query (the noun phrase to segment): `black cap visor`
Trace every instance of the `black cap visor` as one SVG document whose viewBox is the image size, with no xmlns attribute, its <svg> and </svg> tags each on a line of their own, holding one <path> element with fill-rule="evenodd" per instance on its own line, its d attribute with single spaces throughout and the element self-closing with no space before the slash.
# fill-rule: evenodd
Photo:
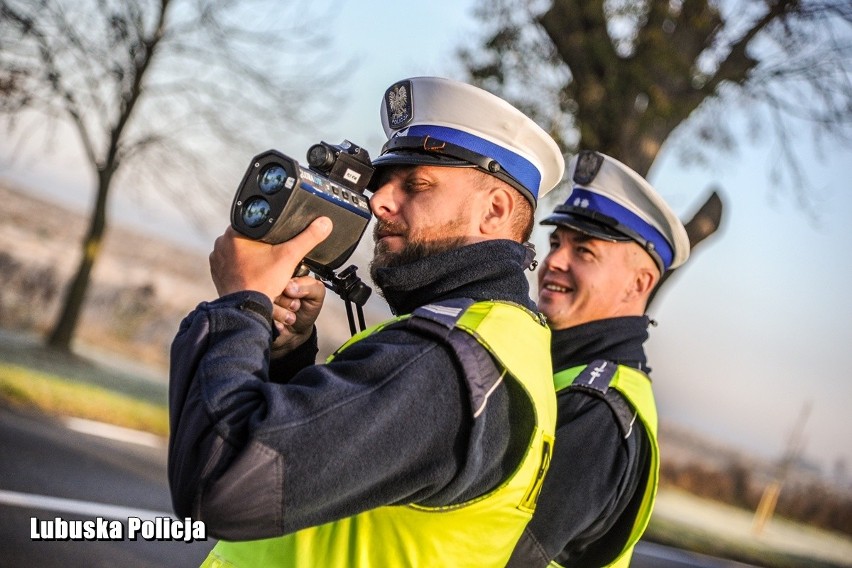
<svg viewBox="0 0 852 568">
<path fill-rule="evenodd" d="M 551 225 L 560 226 L 576 230 L 591 237 L 613 242 L 620 242 L 634 240 L 632 237 L 618 230 L 614 225 L 614 220 L 600 214 L 596 213 L 592 216 L 564 211 L 559 210 L 563 208 L 557 208 L 555 212 L 539 223 L 543 225 Z"/>
<path fill-rule="evenodd" d="M 371 161 L 372 165 L 376 170 L 376 174 L 373 175 L 366 189 L 368 192 L 374 192 L 381 182 L 382 176 L 377 175 L 381 168 L 397 166 L 413 166 L 422 165 L 448 167 L 461 167 L 476 168 L 477 166 L 467 161 L 443 155 L 438 154 L 409 151 L 397 151 L 399 152 L 387 153 Z"/>
<path fill-rule="evenodd" d="M 469 161 L 441 154 L 412 151 L 396 151 L 384 154 L 372 160 L 373 167 L 380 167 L 398 165 L 433 165 L 451 167 L 478 167 Z"/>
</svg>

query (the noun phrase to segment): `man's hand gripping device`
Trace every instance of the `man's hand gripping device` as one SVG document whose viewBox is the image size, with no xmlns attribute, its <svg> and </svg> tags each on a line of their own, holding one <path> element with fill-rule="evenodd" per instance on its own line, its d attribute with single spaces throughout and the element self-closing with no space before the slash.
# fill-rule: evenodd
<svg viewBox="0 0 852 568">
<path fill-rule="evenodd" d="M 355 264 L 339 272 L 335 272 L 353 253 L 372 216 L 368 198 L 363 193 L 374 172 L 368 153 L 345 139 L 339 146 L 323 142 L 311 146 L 307 153 L 308 168 L 275 150 L 269 150 L 254 157 L 237 191 L 232 205 L 231 222 L 234 229 L 250 238 L 272 244 L 277 244 L 289 240 L 301 232 L 315 219 L 321 216 L 329 217 L 333 223 L 332 233 L 306 256 L 296 274 L 304 275 L 311 271 L 329 288 L 345 300 L 351 333 L 356 333 L 351 304 L 356 304 L 360 329 L 366 328 L 362 308 L 372 290 L 357 277 Z"/>
</svg>

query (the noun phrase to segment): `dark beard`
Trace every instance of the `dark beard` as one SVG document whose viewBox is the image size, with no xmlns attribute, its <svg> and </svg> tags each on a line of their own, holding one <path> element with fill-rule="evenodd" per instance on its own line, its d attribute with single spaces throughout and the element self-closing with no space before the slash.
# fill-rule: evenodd
<svg viewBox="0 0 852 568">
<path fill-rule="evenodd" d="M 467 237 L 453 237 L 449 238 L 421 242 L 409 242 L 398 252 L 380 251 L 380 244 L 376 245 L 373 259 L 370 263 L 370 270 L 371 278 L 376 282 L 376 272 L 381 269 L 401 266 L 438 254 L 459 248 L 467 244 Z"/>
</svg>

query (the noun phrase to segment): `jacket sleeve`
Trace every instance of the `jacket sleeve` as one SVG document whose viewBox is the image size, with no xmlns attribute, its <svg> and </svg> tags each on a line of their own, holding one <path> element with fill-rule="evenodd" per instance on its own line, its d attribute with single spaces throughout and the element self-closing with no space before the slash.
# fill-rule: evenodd
<svg viewBox="0 0 852 568">
<path fill-rule="evenodd" d="M 348 516 L 385 504 L 420 501 L 440 492 L 462 468 L 464 446 L 469 428 L 464 387 L 449 352 L 442 346 L 402 330 L 384 332 L 355 343 L 331 364 L 305 366 L 304 354 L 275 361 L 275 369 L 286 368 L 289 360 L 300 369 L 284 382 L 270 379 L 271 303 L 259 294 L 241 292 L 201 305 L 184 320 L 173 343 L 170 388 L 169 480 L 176 514 L 203 520 L 211 536 L 235 541 L 272 537 Z"/>
<path fill-rule="evenodd" d="M 262 399 L 248 395 L 264 373 L 264 363 L 271 339 L 271 302 L 259 295 L 243 293 L 225 297 L 210 303 L 203 303 L 184 319 L 171 346 L 169 395 L 170 431 L 168 458 L 168 474 L 174 508 L 178 517 L 200 516 L 196 506 L 202 487 L 202 478 L 207 479 L 233 458 L 253 417 L 257 420 L 262 414 Z M 230 395 L 225 395 L 220 388 L 212 393 L 203 389 L 204 376 L 227 374 L 231 383 Z M 239 399 L 235 399 L 237 391 L 243 393 Z"/>
<path fill-rule="evenodd" d="M 526 528 L 507 567 L 546 567 L 554 559 L 562 566 L 602 566 L 612 560 L 626 540 L 628 534 L 621 534 L 624 528 L 630 529 L 629 519 L 621 517 L 638 488 L 647 454 L 647 439 L 643 428 L 636 426 L 626 438 L 614 410 L 619 405 L 629 409 L 628 403 L 612 388 L 607 394 L 607 399 L 580 391 L 566 390 L 558 394 L 558 420 L 553 458 L 533 518 Z"/>
</svg>

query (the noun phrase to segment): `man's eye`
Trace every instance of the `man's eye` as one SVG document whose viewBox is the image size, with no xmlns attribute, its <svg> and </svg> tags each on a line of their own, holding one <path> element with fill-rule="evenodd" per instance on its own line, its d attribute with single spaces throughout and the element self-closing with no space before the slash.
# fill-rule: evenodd
<svg viewBox="0 0 852 568">
<path fill-rule="evenodd" d="M 555 240 L 551 240 L 549 241 L 550 251 L 552 251 L 556 250 L 559 246 L 559 242 Z"/>
<path fill-rule="evenodd" d="M 414 180 L 410 180 L 406 182 L 405 187 L 406 191 L 411 192 L 418 192 L 423 191 L 429 188 L 429 184 L 426 180 L 416 179 Z"/>
</svg>

